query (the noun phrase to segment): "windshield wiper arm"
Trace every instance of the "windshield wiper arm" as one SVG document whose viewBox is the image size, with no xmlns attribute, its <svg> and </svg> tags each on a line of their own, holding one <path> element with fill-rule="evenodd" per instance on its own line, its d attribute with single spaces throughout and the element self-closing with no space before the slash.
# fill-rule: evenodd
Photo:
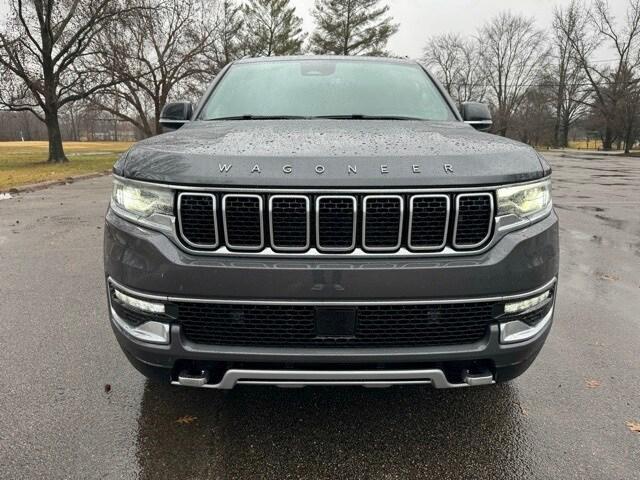
<svg viewBox="0 0 640 480">
<path fill-rule="evenodd" d="M 374 120 L 416 120 L 423 121 L 427 119 L 418 117 L 405 116 L 391 115 L 375 115 L 353 114 L 348 114 L 346 115 L 324 115 L 311 117 L 311 118 L 330 119 L 351 119 Z"/>
<path fill-rule="evenodd" d="M 206 121 L 231 120 L 276 120 L 299 119 L 305 119 L 309 117 L 290 115 L 260 115 L 244 114 L 246 115 L 229 116 L 225 117 L 207 118 Z"/>
</svg>

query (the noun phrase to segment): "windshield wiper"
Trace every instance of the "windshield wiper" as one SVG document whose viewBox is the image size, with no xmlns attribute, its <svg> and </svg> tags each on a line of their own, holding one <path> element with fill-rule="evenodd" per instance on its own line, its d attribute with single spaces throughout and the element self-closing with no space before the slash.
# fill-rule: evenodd
<svg viewBox="0 0 640 480">
<path fill-rule="evenodd" d="M 311 118 L 330 119 L 350 119 L 373 120 L 415 120 L 422 121 L 427 120 L 424 118 L 407 116 L 387 115 L 375 115 L 353 114 L 349 114 L 347 115 L 324 115 L 311 117 Z"/>
<path fill-rule="evenodd" d="M 207 118 L 206 121 L 231 120 L 277 120 L 300 119 L 305 119 L 309 117 L 290 115 L 260 115 L 244 114 L 246 115 L 229 116 L 225 117 Z"/>
</svg>

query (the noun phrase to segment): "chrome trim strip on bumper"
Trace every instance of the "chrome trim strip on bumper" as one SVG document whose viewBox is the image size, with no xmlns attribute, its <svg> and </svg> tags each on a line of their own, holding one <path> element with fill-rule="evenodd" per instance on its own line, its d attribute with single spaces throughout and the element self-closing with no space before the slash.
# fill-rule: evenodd
<svg viewBox="0 0 640 480">
<path fill-rule="evenodd" d="M 301 387 L 314 385 L 382 387 L 398 385 L 430 384 L 439 389 L 446 388 L 458 388 L 472 386 L 494 384 L 495 380 L 490 373 L 479 375 L 466 375 L 463 383 L 450 383 L 442 370 L 438 369 L 410 370 L 346 370 L 342 371 L 304 370 L 271 370 L 231 369 L 226 371 L 220 382 L 215 384 L 208 383 L 208 372 L 203 371 L 201 376 L 188 375 L 185 371 L 179 375 L 177 380 L 171 381 L 172 385 L 225 390 L 232 389 L 237 385 L 245 384 L 258 385 L 273 385 L 283 387 Z"/>
<path fill-rule="evenodd" d="M 163 345 L 168 345 L 170 342 L 170 325 L 167 323 L 152 321 L 148 321 L 136 327 L 130 325 L 116 313 L 114 309 L 110 306 L 110 312 L 114 322 L 119 329 L 124 333 L 137 340 L 148 343 Z"/>
<path fill-rule="evenodd" d="M 165 296 L 143 293 L 131 289 L 120 284 L 109 276 L 108 281 L 116 288 L 126 293 L 146 299 L 167 302 L 209 303 L 228 304 L 273 305 L 301 305 L 344 306 L 371 305 L 415 305 L 493 302 L 507 301 L 534 296 L 547 290 L 554 286 L 557 279 L 555 277 L 542 286 L 527 292 L 516 294 L 487 297 L 478 297 L 447 299 L 413 300 L 409 299 L 403 300 L 341 301 L 305 300 L 283 300 L 229 299 L 196 298 L 173 296 Z"/>
<path fill-rule="evenodd" d="M 532 326 L 525 323 L 519 320 L 510 321 L 504 323 L 500 323 L 500 343 L 505 344 L 509 344 L 521 342 L 531 339 L 547 328 L 553 316 L 554 307 L 551 307 L 549 311 L 539 322 Z"/>
</svg>

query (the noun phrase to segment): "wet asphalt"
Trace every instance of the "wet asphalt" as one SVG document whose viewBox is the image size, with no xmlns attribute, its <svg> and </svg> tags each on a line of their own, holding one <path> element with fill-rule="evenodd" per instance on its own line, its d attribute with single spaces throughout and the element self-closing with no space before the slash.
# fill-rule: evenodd
<svg viewBox="0 0 640 480">
<path fill-rule="evenodd" d="M 144 479 L 267 478 L 542 478 L 640 479 L 640 433 L 634 433 L 627 422 L 640 422 L 640 160 L 597 156 L 547 154 L 554 168 L 554 199 L 561 222 L 561 269 L 555 324 L 546 345 L 528 373 L 508 385 L 441 392 L 427 387 L 408 387 L 379 390 L 356 388 L 309 388 L 301 390 L 241 387 L 226 394 L 149 384 L 125 361 L 108 325 L 102 268 L 102 225 L 111 185 L 108 176 L 0 199 L 0 479 L 49 479 L 140 478 Z"/>
</svg>

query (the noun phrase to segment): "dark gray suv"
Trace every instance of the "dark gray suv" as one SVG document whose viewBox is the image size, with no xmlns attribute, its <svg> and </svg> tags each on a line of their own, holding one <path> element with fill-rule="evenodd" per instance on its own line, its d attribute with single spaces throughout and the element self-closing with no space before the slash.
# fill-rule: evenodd
<svg viewBox="0 0 640 480">
<path fill-rule="evenodd" d="M 178 385 L 226 390 L 238 384 L 268 384 L 281 386 L 431 384 L 439 388 L 491 384 L 512 379 L 525 371 L 540 351 L 552 324 L 558 269 L 558 221 L 551 204 L 550 168 L 536 151 L 523 144 L 479 131 L 491 125 L 487 107 L 469 102 L 458 110 L 438 83 L 419 64 L 405 60 L 346 57 L 285 57 L 234 61 L 217 76 L 197 107 L 177 102 L 164 107 L 162 125 L 175 131 L 138 142 L 115 164 L 113 196 L 106 217 L 104 255 L 110 320 L 120 345 L 134 366 L 147 376 Z"/>
</svg>

